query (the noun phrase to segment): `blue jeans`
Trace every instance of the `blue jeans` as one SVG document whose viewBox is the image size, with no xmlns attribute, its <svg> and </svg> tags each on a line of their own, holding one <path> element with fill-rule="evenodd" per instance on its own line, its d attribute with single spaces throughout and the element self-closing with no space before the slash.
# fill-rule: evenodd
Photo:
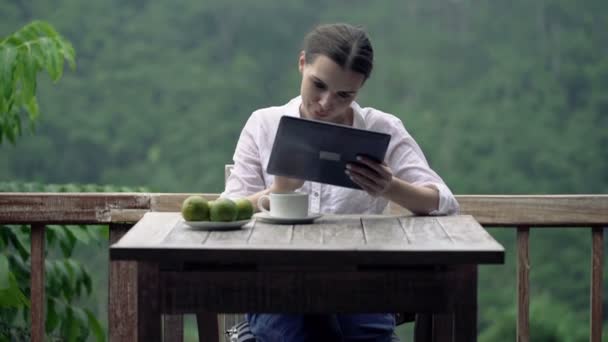
<svg viewBox="0 0 608 342">
<path fill-rule="evenodd" d="M 395 326 L 395 318 L 393 314 L 337 314 L 317 315 L 309 314 L 305 315 L 299 314 L 248 314 L 247 318 L 252 332 L 258 342 L 293 342 L 316 341 L 361 341 L 390 342 L 393 335 Z"/>
</svg>

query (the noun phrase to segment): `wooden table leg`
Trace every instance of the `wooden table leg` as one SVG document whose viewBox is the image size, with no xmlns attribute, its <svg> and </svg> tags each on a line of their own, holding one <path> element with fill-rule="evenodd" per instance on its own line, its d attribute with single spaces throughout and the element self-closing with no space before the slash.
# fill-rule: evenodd
<svg viewBox="0 0 608 342">
<path fill-rule="evenodd" d="M 218 330 L 218 316 L 216 313 L 204 312 L 197 312 L 196 315 L 197 325 L 198 329 L 199 341 L 202 342 L 220 341 L 222 335 L 219 335 L 224 332 Z"/>
<path fill-rule="evenodd" d="M 137 331 L 138 342 L 160 342 L 162 339 L 161 335 L 162 329 L 161 323 L 159 279 L 159 267 L 157 263 L 149 262 L 138 262 L 137 270 L 138 274 Z"/>
<path fill-rule="evenodd" d="M 133 261 L 122 261 L 110 260 L 108 294 L 108 340 L 112 342 L 131 342 L 136 340 L 137 327 L 137 263 Z M 110 244 L 116 243 L 132 226 L 131 224 L 110 224 Z"/>
<path fill-rule="evenodd" d="M 432 314 L 416 314 L 414 329 L 414 342 L 432 342 Z"/>
<path fill-rule="evenodd" d="M 432 318 L 433 342 L 452 342 L 453 338 L 454 330 L 454 314 L 434 314 Z"/>
<path fill-rule="evenodd" d="M 460 302 L 456 307 L 454 315 L 454 342 L 473 342 L 477 341 L 477 311 L 478 307 L 477 300 L 477 293 L 478 265 L 463 265 L 458 267 L 461 269 L 463 277 L 459 278 L 461 283 L 459 287 L 461 291 Z"/>
</svg>

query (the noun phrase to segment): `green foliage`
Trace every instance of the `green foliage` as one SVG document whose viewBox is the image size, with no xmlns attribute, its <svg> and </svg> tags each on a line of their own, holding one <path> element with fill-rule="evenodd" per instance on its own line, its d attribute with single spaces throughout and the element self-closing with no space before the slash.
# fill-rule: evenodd
<svg viewBox="0 0 608 342">
<path fill-rule="evenodd" d="M 581 342 L 589 340 L 588 327 L 581 324 L 574 324 L 580 321 L 580 317 L 570 311 L 568 307 L 555 302 L 555 300 L 546 294 L 541 294 L 533 298 L 530 307 L 530 341 L 553 342 Z M 495 322 L 478 337 L 481 342 L 508 341 L 516 341 L 516 315 L 515 310 L 511 309 L 496 313 Z"/>
<path fill-rule="evenodd" d="M 16 143 L 16 138 L 22 134 L 22 116 L 27 113 L 27 120 L 32 128 L 39 115 L 39 109 L 36 97 L 37 75 L 40 70 L 46 70 L 53 81 L 58 81 L 63 73 L 64 59 L 68 61 L 71 67 L 75 69 L 74 50 L 71 44 L 56 32 L 50 24 L 40 21 L 33 21 L 6 38 L 0 40 L 0 145 L 5 137 L 12 143 Z"/>
<path fill-rule="evenodd" d="M 82 300 L 93 295 L 98 285 L 93 283 L 91 271 L 79 260 L 73 259 L 76 245 L 87 245 L 93 248 L 101 248 L 101 243 L 108 240 L 108 227 L 104 225 L 48 225 L 46 230 L 45 263 L 45 276 L 46 312 L 45 331 L 50 339 L 58 338 L 67 341 L 81 341 L 88 338 L 103 342 L 107 335 L 92 309 L 82 306 Z M 0 230 L 0 339 L 5 338 L 9 340 L 27 340 L 29 332 L 30 306 L 29 300 L 30 286 L 30 227 L 21 225 L 1 225 Z M 94 192 L 146 191 L 146 189 L 124 188 L 86 184 L 44 185 L 33 183 L 0 182 L 0 192 Z M 99 286 L 107 286 L 104 282 Z"/>
</svg>

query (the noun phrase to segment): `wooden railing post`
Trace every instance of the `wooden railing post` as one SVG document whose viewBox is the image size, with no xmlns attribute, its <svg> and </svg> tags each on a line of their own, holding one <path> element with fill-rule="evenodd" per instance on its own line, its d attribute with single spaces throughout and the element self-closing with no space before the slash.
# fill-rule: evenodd
<svg viewBox="0 0 608 342">
<path fill-rule="evenodd" d="M 603 260 L 604 256 L 603 235 L 603 227 L 594 227 L 592 230 L 592 251 L 591 280 L 590 303 L 591 318 L 590 327 L 591 332 L 590 341 L 593 342 L 602 342 L 602 332 L 603 314 L 602 310 L 603 300 Z"/>
<path fill-rule="evenodd" d="M 529 342 L 529 274 L 530 270 L 529 249 L 529 226 L 519 226 L 517 229 L 517 251 L 518 255 L 517 274 L 517 282 L 518 286 L 517 291 L 518 300 L 517 331 L 517 342 Z"/>
<path fill-rule="evenodd" d="M 137 330 L 131 328 L 137 326 L 137 265 L 135 262 L 123 261 L 110 261 L 108 293 L 109 294 L 108 315 L 109 341 L 113 342 L 118 341 L 124 341 L 126 342 L 137 341 Z M 110 224 L 110 244 L 117 242 L 132 226 L 131 224 Z"/>
<path fill-rule="evenodd" d="M 183 340 L 184 331 L 183 314 L 176 314 L 172 315 L 166 314 L 162 314 L 163 336 L 163 342 L 182 342 Z"/>
<path fill-rule="evenodd" d="M 45 284 L 44 277 L 45 269 L 44 265 L 45 235 L 45 228 L 44 224 L 31 224 L 31 245 L 30 258 L 31 276 L 30 280 L 31 284 L 30 288 L 31 292 L 30 298 L 31 304 L 31 342 L 40 342 L 44 341 L 45 335 Z"/>
</svg>

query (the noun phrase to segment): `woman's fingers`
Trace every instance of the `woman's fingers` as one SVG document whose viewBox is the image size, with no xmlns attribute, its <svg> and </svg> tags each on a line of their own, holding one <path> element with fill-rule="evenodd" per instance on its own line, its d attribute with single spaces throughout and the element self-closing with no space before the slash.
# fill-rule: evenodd
<svg viewBox="0 0 608 342">
<path fill-rule="evenodd" d="M 358 158 L 360 164 L 348 164 L 347 167 L 346 173 L 350 176 L 351 180 L 357 184 L 371 195 L 375 196 L 380 195 L 387 191 L 393 178 L 392 172 L 388 166 L 384 163 L 381 164 L 365 158 Z"/>
<path fill-rule="evenodd" d="M 368 178 L 361 176 L 361 175 L 347 170 L 347 173 L 352 181 L 358 185 L 365 191 L 369 193 L 369 194 L 373 196 L 377 196 L 380 192 L 381 188 L 378 184 L 372 181 Z"/>
<path fill-rule="evenodd" d="M 364 165 L 368 167 L 379 174 L 382 178 L 387 178 L 392 175 L 392 173 L 386 164 L 387 163 L 379 163 L 365 157 L 359 157 L 358 156 L 357 161 Z"/>
<path fill-rule="evenodd" d="M 376 171 L 368 169 L 369 168 L 354 165 L 351 165 L 347 166 L 347 171 L 352 175 L 365 179 L 370 182 L 376 182 L 376 180 L 380 178 L 380 176 Z"/>
</svg>

